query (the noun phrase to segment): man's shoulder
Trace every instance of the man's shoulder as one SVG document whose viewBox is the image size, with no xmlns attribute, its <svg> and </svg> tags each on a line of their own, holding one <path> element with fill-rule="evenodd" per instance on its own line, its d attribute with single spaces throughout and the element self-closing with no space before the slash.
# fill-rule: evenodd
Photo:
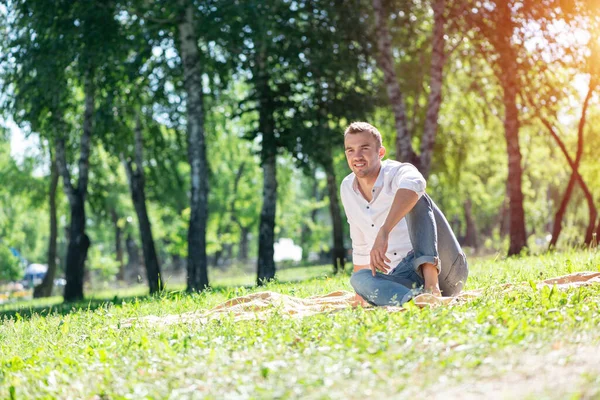
<svg viewBox="0 0 600 400">
<path fill-rule="evenodd" d="M 343 179 L 341 184 L 341 188 L 343 189 L 348 188 L 352 188 L 355 178 L 355 174 L 352 172 Z"/>
<path fill-rule="evenodd" d="M 384 170 L 388 170 L 395 169 L 401 167 L 404 163 L 391 159 L 387 159 L 382 161 L 382 167 Z"/>
<path fill-rule="evenodd" d="M 385 160 L 382 164 L 382 171 L 384 174 L 384 176 L 393 176 L 400 171 L 412 165 L 407 163 L 403 163 L 395 160 L 387 159 L 389 160 Z"/>
<path fill-rule="evenodd" d="M 350 194 L 353 189 L 354 180 L 355 180 L 355 173 L 351 173 L 345 177 L 342 181 L 340 187 L 340 194 L 343 202 L 348 194 Z"/>
<path fill-rule="evenodd" d="M 394 160 L 389 159 L 384 161 L 382 165 L 384 172 L 389 175 L 393 175 L 401 171 L 403 172 L 407 170 L 418 170 L 413 164 L 409 163 L 401 162 Z"/>
<path fill-rule="evenodd" d="M 409 168 L 414 167 L 414 165 L 410 163 L 402 162 L 395 160 L 391 159 L 387 159 L 381 162 L 384 169 L 392 169 L 405 168 Z"/>
</svg>

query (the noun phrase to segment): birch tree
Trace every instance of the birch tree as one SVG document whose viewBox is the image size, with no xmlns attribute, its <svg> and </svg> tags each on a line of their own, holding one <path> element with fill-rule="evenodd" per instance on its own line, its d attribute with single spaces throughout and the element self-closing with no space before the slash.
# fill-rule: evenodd
<svg viewBox="0 0 600 400">
<path fill-rule="evenodd" d="M 390 12 L 386 10 L 382 0 L 372 0 L 375 22 L 375 39 L 377 43 L 378 55 L 377 59 L 378 64 L 384 75 L 384 84 L 394 115 L 396 134 L 396 159 L 414 164 L 423 174 L 427 178 L 431 169 L 431 163 L 438 123 L 438 118 L 442 97 L 443 69 L 446 56 L 444 47 L 446 0 L 432 0 L 431 5 L 433 12 L 433 27 L 431 39 L 431 58 L 429 78 L 429 91 L 426 116 L 421 139 L 420 154 L 415 153 L 412 143 L 412 138 L 415 132 L 409 128 L 406 106 L 405 95 L 401 88 L 394 59 L 394 48 L 388 24 Z"/>
</svg>

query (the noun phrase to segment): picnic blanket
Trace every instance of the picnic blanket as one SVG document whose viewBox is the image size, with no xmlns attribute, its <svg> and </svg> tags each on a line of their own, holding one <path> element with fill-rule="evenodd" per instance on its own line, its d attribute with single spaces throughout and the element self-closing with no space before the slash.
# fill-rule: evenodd
<svg viewBox="0 0 600 400">
<path fill-rule="evenodd" d="M 197 322 L 204 323 L 212 319 L 217 319 L 225 317 L 232 318 L 236 321 L 257 319 L 264 320 L 276 313 L 286 318 L 299 318 L 322 313 L 336 312 L 353 306 L 354 292 L 338 291 L 324 295 L 301 298 L 269 291 L 263 291 L 231 299 L 207 311 L 163 316 L 149 316 L 138 318 L 131 318 L 121 322 L 121 327 L 128 327 L 137 324 L 144 324 L 165 326 L 176 324 Z M 600 284 L 600 272 L 580 272 L 545 280 L 537 283 L 538 288 L 545 286 L 555 287 L 559 289 L 565 289 L 596 284 Z M 450 306 L 454 304 L 465 302 L 482 295 L 484 291 L 491 288 L 486 288 L 462 292 L 454 297 L 440 297 L 424 293 L 417 296 L 411 301 L 419 308 L 445 305 Z M 405 307 L 384 307 L 391 312 L 405 311 Z M 506 290 L 514 286 L 513 284 L 503 284 L 493 289 Z"/>
</svg>

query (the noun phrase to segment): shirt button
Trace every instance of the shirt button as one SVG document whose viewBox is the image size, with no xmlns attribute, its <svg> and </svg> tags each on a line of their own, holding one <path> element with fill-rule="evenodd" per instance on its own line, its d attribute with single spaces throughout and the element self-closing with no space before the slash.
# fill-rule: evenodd
<svg viewBox="0 0 600 400">
<path fill-rule="evenodd" d="M 394 253 L 394 255 L 397 255 L 397 253 Z"/>
<path fill-rule="evenodd" d="M 371 207 L 368 206 L 365 208 L 369 209 Z"/>
<path fill-rule="evenodd" d="M 376 225 L 373 224 L 370 226 L 374 227 Z"/>
</svg>

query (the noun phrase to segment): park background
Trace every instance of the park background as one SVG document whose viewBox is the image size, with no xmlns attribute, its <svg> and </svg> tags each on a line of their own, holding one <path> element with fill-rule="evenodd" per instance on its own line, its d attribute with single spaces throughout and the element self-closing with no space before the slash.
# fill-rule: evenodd
<svg viewBox="0 0 600 400">
<path fill-rule="evenodd" d="M 600 284 L 567 288 L 538 282 L 561 275 L 600 271 L 598 206 L 600 202 L 599 68 L 600 4 L 594 0 L 156 0 L 1 0 L 0 15 L 0 283 L 0 398 L 319 398 L 549 398 L 596 399 L 600 394 Z M 351 308 L 299 318 L 275 303 L 241 321 L 234 313 L 207 321 L 210 310 L 228 300 L 265 291 L 295 299 L 350 289 L 351 245 L 338 193 L 341 180 L 349 173 L 343 154 L 343 129 L 354 120 L 368 120 L 381 130 L 389 158 L 414 163 L 428 179 L 428 191 L 445 213 L 469 256 L 470 274 L 465 290 L 481 289 L 477 298 L 447 306 L 419 309 L 410 301 L 400 313 L 381 308 Z M 34 290 L 16 290 L 14 283 L 47 264 L 48 272 Z M 282 260 L 277 254 L 299 253 L 290 241 L 302 249 L 300 261 Z"/>
<path fill-rule="evenodd" d="M 353 120 L 368 120 L 382 131 L 389 158 L 415 164 L 428 179 L 428 191 L 443 210 L 470 255 L 515 255 L 595 245 L 600 228 L 596 207 L 600 200 L 598 80 L 600 33 L 597 1 L 234 1 L 166 2 L 122 1 L 92 2 L 3 1 L 0 72 L 3 131 L 0 157 L 0 280 L 22 279 L 26 263 L 48 264 L 49 274 L 35 295 L 48 295 L 54 279 L 65 277 L 65 300 L 82 299 L 85 285 L 91 288 L 146 281 L 152 293 L 170 283 L 184 283 L 190 292 L 206 288 L 212 270 L 256 275 L 257 284 L 275 277 L 276 267 L 274 245 L 281 238 L 302 248 L 302 265 L 331 263 L 335 272 L 347 265 L 351 244 L 338 193 L 339 183 L 349 171 L 344 161 L 342 131 Z"/>
</svg>

